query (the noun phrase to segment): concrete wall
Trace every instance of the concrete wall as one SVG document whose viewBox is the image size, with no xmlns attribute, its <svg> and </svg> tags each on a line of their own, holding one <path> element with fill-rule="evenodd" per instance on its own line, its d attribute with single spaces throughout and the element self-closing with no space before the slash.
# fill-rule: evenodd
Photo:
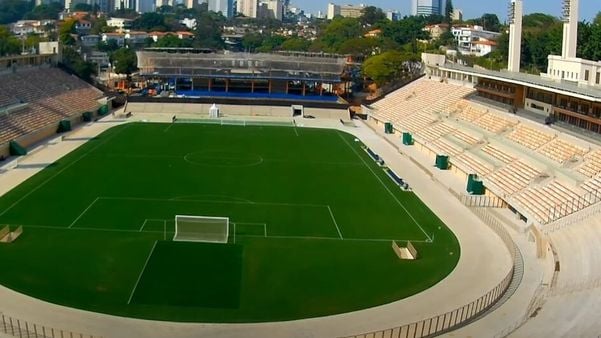
<svg viewBox="0 0 601 338">
<path fill-rule="evenodd" d="M 171 114 L 175 115 L 180 114 L 198 114 L 208 117 L 211 104 L 197 103 L 152 103 L 130 102 L 127 106 L 127 111 L 134 113 L 156 113 Z M 220 112 L 223 116 L 261 116 L 284 117 L 292 117 L 292 108 L 289 106 L 263 106 L 218 104 Z M 336 109 L 310 108 L 304 107 L 304 114 L 313 116 L 317 118 L 324 118 L 349 120 L 350 116 L 347 109 Z"/>
</svg>

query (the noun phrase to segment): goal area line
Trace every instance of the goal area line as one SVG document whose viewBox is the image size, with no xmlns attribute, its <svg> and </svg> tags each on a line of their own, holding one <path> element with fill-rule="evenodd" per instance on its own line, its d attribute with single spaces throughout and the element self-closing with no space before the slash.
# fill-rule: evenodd
<svg viewBox="0 0 601 338">
<path fill-rule="evenodd" d="M 236 237 L 249 238 L 282 239 L 290 239 L 323 240 L 369 242 L 388 242 L 393 241 L 404 242 L 409 241 L 418 243 L 433 244 L 435 243 L 427 239 L 410 239 L 376 238 L 354 238 L 346 237 L 342 239 L 338 237 L 312 236 L 308 236 L 266 235 L 252 235 L 236 234 Z M 42 225 L 20 224 L 5 224 L 12 227 L 21 226 L 25 228 L 34 228 L 61 231 L 86 231 L 109 232 L 121 233 L 142 234 L 152 234 L 163 235 L 165 231 L 151 230 L 146 230 L 140 231 L 137 229 L 120 229 L 96 227 L 83 227 L 51 226 Z M 232 224 L 255 224 L 259 225 L 264 223 L 248 222 L 232 222 Z"/>
</svg>

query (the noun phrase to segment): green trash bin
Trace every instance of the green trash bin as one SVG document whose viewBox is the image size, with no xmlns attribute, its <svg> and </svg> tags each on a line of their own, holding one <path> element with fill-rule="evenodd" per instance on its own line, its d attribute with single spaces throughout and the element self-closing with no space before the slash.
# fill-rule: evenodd
<svg viewBox="0 0 601 338">
<path fill-rule="evenodd" d="M 446 155 L 436 155 L 436 160 L 435 165 L 438 169 L 443 170 L 447 170 L 449 167 L 449 157 Z"/>
</svg>

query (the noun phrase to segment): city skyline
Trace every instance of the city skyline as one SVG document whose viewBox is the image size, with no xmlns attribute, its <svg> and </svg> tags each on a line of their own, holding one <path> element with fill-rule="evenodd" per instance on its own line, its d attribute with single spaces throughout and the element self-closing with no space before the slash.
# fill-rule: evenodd
<svg viewBox="0 0 601 338">
<path fill-rule="evenodd" d="M 476 18 L 485 13 L 496 13 L 502 23 L 507 20 L 507 7 L 508 1 L 504 0 L 498 0 L 493 2 L 487 3 L 484 9 L 481 0 L 453 0 L 454 7 L 462 10 L 464 15 L 464 19 Z M 349 4 L 364 4 L 379 7 L 385 11 L 390 10 L 395 10 L 400 11 L 401 16 L 410 15 L 412 0 L 328 0 L 338 5 Z M 562 0 L 524 0 L 524 14 L 540 12 L 560 17 L 561 13 Z M 601 3 L 597 0 L 580 0 L 580 20 L 584 20 L 591 21 L 597 13 L 601 11 Z M 292 5 L 299 7 L 309 13 L 315 14 L 319 11 L 325 14 L 327 9 L 327 2 L 312 0 L 307 1 L 291 0 Z"/>
</svg>

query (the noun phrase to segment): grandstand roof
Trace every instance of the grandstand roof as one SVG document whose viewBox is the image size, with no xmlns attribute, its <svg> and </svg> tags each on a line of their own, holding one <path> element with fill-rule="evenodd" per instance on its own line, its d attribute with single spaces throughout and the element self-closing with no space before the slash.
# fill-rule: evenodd
<svg viewBox="0 0 601 338">
<path fill-rule="evenodd" d="M 446 70 L 463 73 L 480 77 L 512 83 L 549 91 L 571 96 L 578 97 L 582 99 L 601 102 L 601 90 L 588 86 L 579 85 L 573 82 L 564 81 L 560 82 L 549 79 L 536 75 L 503 71 L 495 71 L 484 69 L 479 69 L 448 63 L 440 67 L 441 70 Z"/>
<path fill-rule="evenodd" d="M 346 59 L 342 57 L 334 57 L 305 55 L 289 55 L 260 53 L 256 54 L 242 53 L 229 53 L 225 54 L 211 53 L 173 53 L 149 51 L 137 51 L 140 75 L 205 77 L 214 78 L 280 79 L 334 82 L 340 82 L 346 63 Z M 247 70 L 242 75 L 239 70 Z"/>
</svg>

